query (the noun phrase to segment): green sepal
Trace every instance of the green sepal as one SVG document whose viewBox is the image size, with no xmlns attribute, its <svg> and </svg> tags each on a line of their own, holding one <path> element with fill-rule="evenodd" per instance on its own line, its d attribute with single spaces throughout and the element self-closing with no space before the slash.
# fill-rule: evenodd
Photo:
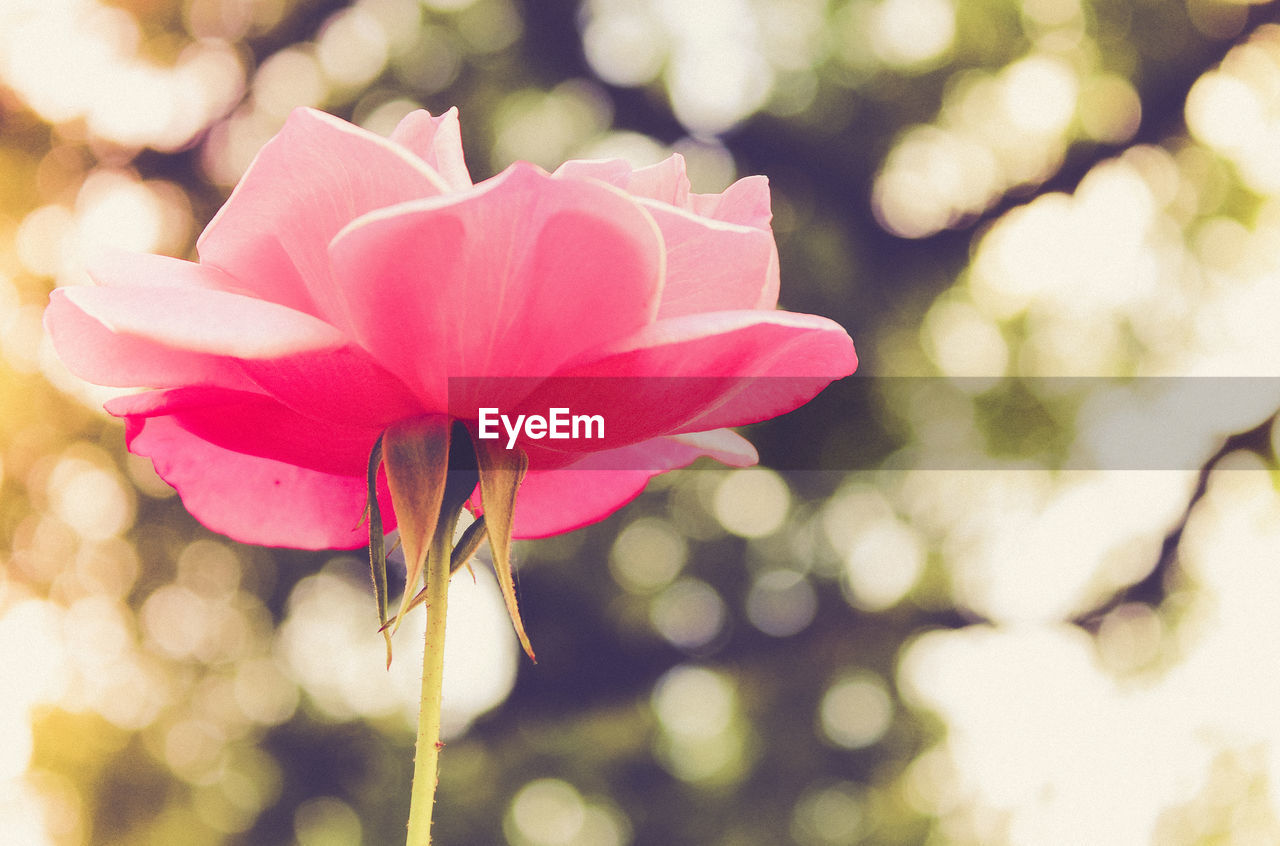
<svg viewBox="0 0 1280 846">
<path fill-rule="evenodd" d="M 377 495 L 377 473 L 382 460 L 382 435 L 378 436 L 370 454 L 367 471 L 367 496 L 366 513 L 369 529 L 369 551 L 372 583 L 379 616 L 380 628 L 386 642 L 386 666 L 390 667 L 392 660 L 392 649 L 391 634 L 387 631 L 388 613 L 388 593 L 383 526 Z"/>
<path fill-rule="evenodd" d="M 392 630 L 392 635 L 402 619 L 422 577 L 426 560 L 440 520 L 448 468 L 450 425 L 446 417 L 434 417 L 395 425 L 384 433 L 383 458 L 405 557 L 406 569 L 405 588 Z"/>
<path fill-rule="evenodd" d="M 405 589 L 398 612 L 390 621 L 392 635 L 407 613 L 425 593 L 417 590 L 425 569 L 427 555 L 432 548 L 450 549 L 454 527 L 462 509 L 475 488 L 479 477 L 476 458 L 469 436 L 461 423 L 451 423 L 442 416 L 396 424 L 384 434 L 383 459 L 400 530 L 399 539 L 405 551 L 406 571 Z"/>
<path fill-rule="evenodd" d="M 529 658 L 536 663 L 536 659 L 520 615 L 514 585 L 510 551 L 516 494 L 528 468 L 528 456 L 520 449 L 506 449 L 493 440 L 473 440 L 478 464 L 482 503 L 492 555 L 494 569 L 511 620 L 521 644 Z"/>
<path fill-rule="evenodd" d="M 466 528 L 458 543 L 454 548 L 451 555 L 450 574 L 454 573 L 463 566 L 469 566 L 469 562 L 484 541 L 487 535 L 485 518 L 482 514 Z"/>
<path fill-rule="evenodd" d="M 464 566 L 470 566 L 470 561 L 484 541 L 486 536 L 484 516 L 482 515 L 465 529 L 463 535 L 451 552 L 450 571 L 451 575 Z M 410 601 L 405 610 L 406 614 L 426 601 L 427 590 L 424 586 Z M 381 631 L 385 631 L 396 622 L 396 618 L 388 622 L 384 620 Z"/>
</svg>

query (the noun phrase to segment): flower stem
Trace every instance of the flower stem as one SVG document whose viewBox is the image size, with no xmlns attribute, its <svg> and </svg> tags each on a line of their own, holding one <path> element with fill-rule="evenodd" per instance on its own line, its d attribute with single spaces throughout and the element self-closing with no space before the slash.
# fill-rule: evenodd
<svg viewBox="0 0 1280 846">
<path fill-rule="evenodd" d="M 446 615 L 450 569 L 452 525 L 446 530 L 437 529 L 433 539 L 426 566 L 427 614 L 420 709 L 407 839 L 407 846 L 428 846 L 431 842 L 431 822 L 438 776 L 438 761 L 440 748 L 441 703 Z"/>
</svg>

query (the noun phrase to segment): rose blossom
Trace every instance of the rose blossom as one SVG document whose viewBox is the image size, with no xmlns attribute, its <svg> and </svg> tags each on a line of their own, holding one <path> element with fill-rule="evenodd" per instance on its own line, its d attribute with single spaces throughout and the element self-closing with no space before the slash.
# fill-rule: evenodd
<svg viewBox="0 0 1280 846">
<path fill-rule="evenodd" d="M 515 537 L 549 536 L 598 520 L 632 499 L 652 475 L 707 455 L 737 467 L 756 461 L 752 446 L 728 429 L 788 412 L 857 366 L 853 345 L 843 328 L 822 317 L 777 311 L 778 269 L 766 179 L 747 176 L 720 194 L 691 194 L 680 155 L 638 170 L 621 161 L 570 161 L 551 174 L 524 162 L 473 185 L 463 158 L 456 111 L 409 114 L 387 140 L 314 109 L 298 109 L 263 150 L 198 241 L 199 262 L 149 255 L 109 254 L 89 268 L 96 285 L 54 290 L 45 319 L 58 353 L 74 374 L 100 385 L 150 389 L 111 400 L 106 410 L 124 419 L 129 450 L 148 457 L 202 524 L 243 542 L 306 548 L 356 548 L 367 540 L 357 521 L 366 502 L 366 469 L 374 442 L 390 428 L 451 415 L 475 431 L 475 406 L 499 406 L 505 413 L 548 412 L 538 381 L 555 376 L 573 410 L 602 414 L 611 429 L 607 441 L 521 442 L 529 460 L 512 526 Z M 658 396 L 639 387 L 647 380 L 688 379 Z M 387 529 L 395 525 L 392 497 L 383 482 L 379 496 Z M 450 397 L 451 377 L 468 377 L 463 397 Z"/>
</svg>

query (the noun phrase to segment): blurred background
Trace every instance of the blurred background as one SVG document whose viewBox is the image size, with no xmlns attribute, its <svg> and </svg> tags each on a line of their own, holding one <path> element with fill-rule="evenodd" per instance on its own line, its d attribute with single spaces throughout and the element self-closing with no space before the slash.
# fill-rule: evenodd
<svg viewBox="0 0 1280 846">
<path fill-rule="evenodd" d="M 604 523 L 559 538 L 517 545 L 520 602 L 541 663 L 520 657 L 491 577 L 454 579 L 437 842 L 521 846 L 1280 843 L 1280 525 L 1275 416 L 1280 393 L 1268 378 L 1215 402 L 1202 386 L 1280 374 L 1280 34 L 1276 5 L 1204 0 L 201 0 L 0 0 L 0 840 L 9 845 L 355 846 L 403 842 L 421 651 L 409 620 L 388 674 L 362 556 L 242 547 L 200 528 L 100 409 L 102 394 L 65 373 L 41 330 L 50 288 L 87 282 L 81 258 L 98 243 L 191 258 L 195 237 L 293 106 L 317 106 L 385 134 L 410 109 L 460 107 L 468 161 L 477 180 L 523 158 L 550 168 L 569 157 L 626 156 L 638 165 L 683 152 L 697 191 L 718 191 L 743 174 L 770 176 L 786 308 L 831 316 L 850 329 L 862 358 L 860 390 L 837 386 L 806 409 L 748 431 L 768 460 L 763 468 L 673 472 Z M 1173 431 L 1181 451 L 1157 467 L 1125 461 L 1129 449 Z M 1116 379 L 1143 386 L 1143 414 L 1108 398 Z M 1128 442 L 1097 436 L 1097 416 L 1134 420 Z"/>
</svg>

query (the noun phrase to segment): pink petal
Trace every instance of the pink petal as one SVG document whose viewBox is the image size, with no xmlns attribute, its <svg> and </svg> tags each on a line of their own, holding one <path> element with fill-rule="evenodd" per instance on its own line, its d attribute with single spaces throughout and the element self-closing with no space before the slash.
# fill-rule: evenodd
<svg viewBox="0 0 1280 846">
<path fill-rule="evenodd" d="M 517 498 L 513 534 L 513 539 L 531 539 L 547 537 L 575 530 L 603 519 L 635 499 L 643 490 L 650 478 L 659 471 L 602 471 L 561 469 L 553 471 L 531 471 L 526 477 Z"/>
<path fill-rule="evenodd" d="M 130 418 L 126 430 L 130 451 L 152 458 L 159 475 L 177 489 L 187 510 L 207 528 L 245 543 L 312 549 L 355 549 L 368 542 L 367 528 L 361 521 L 366 499 L 365 478 L 333 475 L 223 449 L 185 431 L 172 417 Z M 387 531 L 395 524 L 385 483 L 378 493 Z"/>
<path fill-rule="evenodd" d="M 566 376 L 685 376 L 781 377 L 838 379 L 853 373 L 858 361 L 847 332 L 837 323 L 821 316 L 781 311 L 741 310 L 697 314 L 651 323 L 628 338 L 594 352 L 590 362 L 558 374 Z"/>
<path fill-rule="evenodd" d="M 146 319 L 131 321 L 130 306 L 141 299 L 146 305 L 148 297 L 166 289 L 115 289 L 83 287 L 55 289 L 44 315 L 44 322 L 59 357 L 73 373 L 92 383 L 116 387 L 165 386 L 206 383 L 249 389 L 253 384 L 229 358 L 185 348 L 180 339 L 160 340 L 150 335 Z"/>
<path fill-rule="evenodd" d="M 681 208 L 688 208 L 690 192 L 690 182 L 687 176 L 685 159 L 680 154 L 673 154 L 660 163 L 633 170 L 624 188 L 630 193 L 636 196 L 655 200 Z"/>
<path fill-rule="evenodd" d="M 779 284 L 778 259 L 770 228 L 772 214 L 768 179 L 763 176 L 750 176 L 737 181 L 721 194 L 691 194 L 683 157 L 674 154 L 659 164 L 633 170 L 625 160 L 570 160 L 555 171 L 557 177 L 573 179 L 596 179 L 623 189 L 637 197 L 655 202 L 644 203 L 662 228 L 669 254 L 668 273 L 661 317 L 673 317 L 697 311 L 725 310 L 739 308 L 770 309 L 777 307 Z M 680 214 L 679 222 L 703 219 L 704 224 L 714 228 L 714 222 L 733 224 L 766 234 L 769 246 L 767 264 L 760 270 L 751 265 L 759 261 L 758 246 L 749 248 L 750 260 L 737 254 L 728 237 L 703 237 L 693 250 L 686 245 L 692 225 L 677 226 L 671 219 Z M 712 245 L 723 242 L 722 250 Z M 683 264 L 679 253 L 684 248 Z"/>
<path fill-rule="evenodd" d="M 307 415 L 360 424 L 386 423 L 418 413 L 418 404 L 406 387 L 350 343 L 337 329 L 311 316 L 272 303 L 227 292 L 195 288 L 109 288 L 81 287 L 54 290 L 44 318 L 59 355 L 74 373 L 94 383 L 120 387 L 206 385 L 270 394 Z M 168 259 L 184 273 L 200 266 Z"/>
<path fill-rule="evenodd" d="M 263 147 L 229 199 L 203 232 L 197 244 L 202 262 L 224 270 L 254 295 L 343 324 L 343 317 L 335 302 L 328 270 L 327 245 L 340 228 L 364 213 L 408 200 L 439 195 L 449 188 L 437 173 L 402 146 L 317 110 L 295 109 L 278 135 Z"/>
<path fill-rule="evenodd" d="M 644 168 L 634 169 L 623 159 L 591 160 L 571 160 L 561 165 L 554 173 L 558 177 L 577 179 L 595 179 L 621 188 L 638 197 L 659 201 L 690 211 L 699 216 L 760 229 L 768 229 L 772 218 L 770 189 L 767 177 L 760 175 L 748 176 L 738 180 L 720 194 L 697 194 L 690 191 L 684 158 L 677 153 L 661 162 Z"/>
<path fill-rule="evenodd" d="M 740 311 L 693 315 L 654 323 L 624 342 L 599 351 L 587 362 L 564 370 L 539 385 L 512 412 L 545 413 L 559 406 L 580 414 L 599 414 L 605 418 L 605 440 L 555 441 L 574 449 L 603 449 L 641 442 L 660 435 L 743 425 L 778 416 L 814 398 L 829 382 L 853 373 L 857 361 L 851 340 L 840 326 L 825 318 L 784 312 Z M 546 440 L 522 442 L 533 460 L 540 447 L 550 447 Z M 547 466 L 547 457 L 538 454 L 538 466 Z"/>
<path fill-rule="evenodd" d="M 746 466 L 756 461 L 754 447 L 732 432 L 722 431 L 661 439 L 615 451 L 588 456 L 569 468 L 551 471 L 529 471 L 517 495 L 514 538 L 539 538 L 570 531 L 605 518 L 635 498 L 653 475 L 690 464 L 699 457 L 710 456 L 737 466 Z M 638 469 L 591 469 L 634 466 Z"/>
<path fill-rule="evenodd" d="M 653 319 L 661 296 L 662 245 L 656 224 L 639 205 L 617 191 L 597 183 L 555 179 L 528 164 L 517 164 L 468 193 L 405 205 L 362 218 L 335 238 L 331 251 L 335 276 L 347 294 L 356 338 L 376 359 L 418 391 L 428 413 L 448 411 L 447 381 L 449 376 L 546 376 L 581 351 L 630 335 Z"/>
<path fill-rule="evenodd" d="M 641 168 L 634 168 L 623 159 L 585 160 L 570 160 L 561 165 L 554 173 L 556 177 L 574 179 L 596 179 L 624 190 L 635 197 L 653 200 L 682 208 L 688 208 L 690 193 L 684 158 L 678 154 L 673 154 L 661 162 Z"/>
<path fill-rule="evenodd" d="M 160 255 L 133 253 L 112 248 L 101 248 L 87 263 L 87 270 L 97 285 L 105 287 L 171 287 L 218 290 L 245 293 L 237 290 L 236 280 L 214 267 Z"/>
<path fill-rule="evenodd" d="M 164 391 L 156 391 L 116 398 L 107 403 L 106 410 L 115 416 L 133 420 L 166 417 L 192 435 L 219 448 L 329 474 L 355 477 L 365 472 L 369 454 L 382 429 L 340 425 L 303 416 L 268 397 L 214 387 L 187 387 Z"/>
<path fill-rule="evenodd" d="M 780 282 L 779 261 L 776 242 L 771 245 L 770 267 L 766 274 L 766 284 L 761 288 L 759 296 L 754 308 L 765 310 L 777 309 L 779 296 Z"/>
<path fill-rule="evenodd" d="M 626 161 L 619 158 L 612 159 L 570 160 L 563 163 L 553 173 L 553 177 L 575 180 L 598 180 L 625 190 L 634 168 Z"/>
<path fill-rule="evenodd" d="M 379 365 L 362 349 L 352 344 L 306 351 L 297 354 L 267 359 L 246 359 L 239 361 L 240 368 L 260 388 L 302 415 L 348 425 L 383 428 L 390 423 L 419 415 L 422 409 L 419 401 L 402 382 Z"/>
<path fill-rule="evenodd" d="M 769 228 L 772 217 L 770 191 L 767 177 L 759 175 L 741 178 L 720 194 L 690 194 L 690 209 L 697 214 L 726 222 L 759 228 Z"/>
<path fill-rule="evenodd" d="M 340 345 L 346 338 L 333 326 L 304 313 L 266 301 L 223 291 L 169 287 L 158 288 L 82 286 L 58 289 L 56 293 L 115 333 L 146 339 L 158 344 L 200 353 L 246 358 L 269 358 L 314 348 Z"/>
<path fill-rule="evenodd" d="M 390 136 L 390 140 L 399 143 L 417 155 L 440 175 L 451 190 L 460 191 L 470 188 L 473 183 L 466 165 L 462 146 L 457 108 L 453 107 L 438 117 L 424 110 L 415 110 L 402 119 Z"/>
<path fill-rule="evenodd" d="M 771 233 L 767 230 L 716 221 L 652 201 L 643 203 L 661 229 L 667 252 L 667 273 L 658 319 L 674 318 L 693 313 L 772 307 L 778 287 L 778 268 L 775 243 Z"/>
<path fill-rule="evenodd" d="M 519 444 L 528 457 L 530 467 L 540 471 L 558 470 L 578 466 L 589 457 L 591 470 L 660 472 L 670 466 L 668 452 L 672 442 L 694 447 L 721 462 L 735 466 L 745 466 L 758 462 L 758 455 L 751 443 L 727 428 L 704 432 L 694 432 L 660 436 L 637 442 L 633 441 L 636 431 L 649 431 L 651 427 L 644 426 L 637 428 L 623 426 L 618 435 L 602 440 L 571 440 L 566 447 L 544 439 L 533 440 L 522 439 Z M 505 448 L 508 436 L 504 433 L 498 443 Z"/>
<path fill-rule="evenodd" d="M 668 437 L 667 440 L 698 451 L 698 456 L 705 456 L 732 467 L 749 467 L 759 462 L 759 455 L 753 444 L 742 436 L 730 429 L 719 429 L 711 431 L 688 433 Z"/>
</svg>

